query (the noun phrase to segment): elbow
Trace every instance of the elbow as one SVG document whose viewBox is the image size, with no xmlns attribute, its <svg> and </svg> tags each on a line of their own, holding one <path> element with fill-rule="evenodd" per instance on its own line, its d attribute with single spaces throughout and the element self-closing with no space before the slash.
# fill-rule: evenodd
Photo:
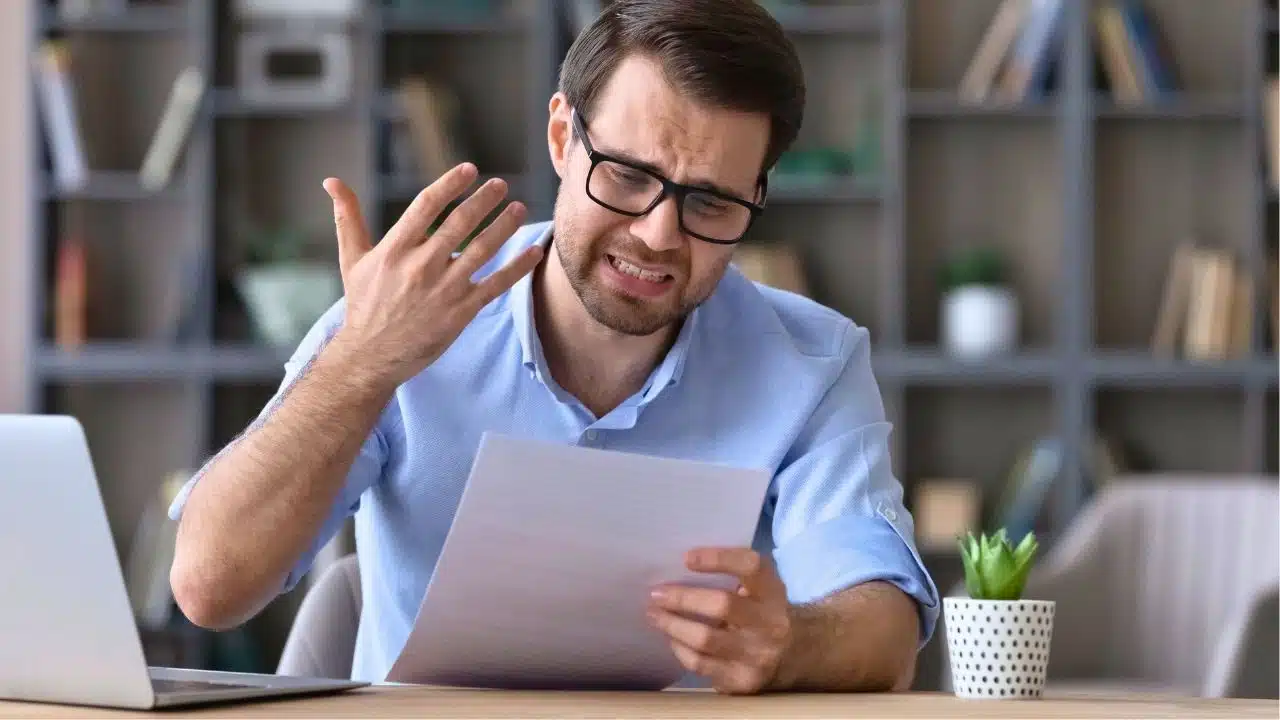
<svg viewBox="0 0 1280 720">
<path fill-rule="evenodd" d="M 226 598 L 220 596 L 217 587 L 218 583 L 209 581 L 209 575 L 191 566 L 190 562 L 183 562 L 176 559 L 170 571 L 169 581 L 175 604 L 186 618 L 195 625 L 204 629 L 218 631 L 231 629 L 237 625 L 227 607 Z"/>
<path fill-rule="evenodd" d="M 260 601 L 235 577 L 236 571 L 219 571 L 211 567 L 211 563 L 179 550 L 169 572 L 170 589 L 175 603 L 184 616 L 194 625 L 211 631 L 221 631 L 233 629 L 248 621 L 266 605 L 266 600 Z"/>
</svg>

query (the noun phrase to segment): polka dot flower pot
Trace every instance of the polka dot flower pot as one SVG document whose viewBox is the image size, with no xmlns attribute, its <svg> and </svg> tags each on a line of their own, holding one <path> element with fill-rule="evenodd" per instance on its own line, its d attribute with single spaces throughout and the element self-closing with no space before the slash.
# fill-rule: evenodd
<svg viewBox="0 0 1280 720">
<path fill-rule="evenodd" d="M 964 597 L 945 597 L 944 602 L 944 620 L 953 688 L 957 697 L 979 699 L 1040 699 L 1044 687 L 1052 637 L 1055 602 L 1040 600 L 977 600 Z"/>
</svg>

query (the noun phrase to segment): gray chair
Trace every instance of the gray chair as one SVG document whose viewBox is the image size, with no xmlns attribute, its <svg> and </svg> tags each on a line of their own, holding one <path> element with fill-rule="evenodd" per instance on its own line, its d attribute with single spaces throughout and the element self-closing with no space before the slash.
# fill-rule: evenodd
<svg viewBox="0 0 1280 720">
<path fill-rule="evenodd" d="M 289 676 L 346 679 L 350 678 L 355 644 L 362 602 L 358 557 L 354 553 L 345 556 L 321 572 L 301 603 L 283 649 L 276 674 Z"/>
<path fill-rule="evenodd" d="M 1026 597 L 1057 600 L 1046 694 L 1061 695 L 1151 691 L 1201 697 L 1277 697 L 1277 594 L 1280 589 L 1280 492 L 1276 477 L 1185 475 L 1120 477 L 1105 487 L 1029 575 Z M 944 669 L 943 689 L 951 688 L 949 668 Z M 965 594 L 961 584 L 951 594 Z"/>
</svg>

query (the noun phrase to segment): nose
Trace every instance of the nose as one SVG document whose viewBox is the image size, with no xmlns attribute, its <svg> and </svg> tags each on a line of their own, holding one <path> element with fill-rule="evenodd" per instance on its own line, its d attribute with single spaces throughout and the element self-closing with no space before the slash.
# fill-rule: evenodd
<svg viewBox="0 0 1280 720">
<path fill-rule="evenodd" d="M 684 241 L 683 235 L 680 229 L 677 200 L 669 195 L 648 213 L 636 219 L 632 224 L 630 230 L 633 235 L 641 240 L 651 249 L 658 252 L 679 248 Z"/>
</svg>

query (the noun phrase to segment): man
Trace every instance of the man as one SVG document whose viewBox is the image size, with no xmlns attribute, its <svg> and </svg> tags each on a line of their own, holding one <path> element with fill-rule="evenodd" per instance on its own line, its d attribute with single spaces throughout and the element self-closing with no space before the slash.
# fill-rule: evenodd
<svg viewBox="0 0 1280 720">
<path fill-rule="evenodd" d="M 683 665 L 721 692 L 900 689 L 911 684 L 917 650 L 932 634 L 940 603 L 913 545 L 913 526 L 889 464 L 889 431 L 869 363 L 869 334 L 855 323 L 807 299 L 752 284 L 729 261 L 767 197 L 766 172 L 793 141 L 801 122 L 805 90 L 798 60 L 779 26 L 751 0 L 618 0 L 577 40 L 564 62 L 559 90 L 549 102 L 548 149 L 561 183 L 552 222 L 524 225 L 524 207 L 513 202 L 460 253 L 456 248 L 506 197 L 503 183 L 491 180 L 460 203 L 431 235 L 427 228 L 478 175 L 470 163 L 454 168 L 422 191 L 381 242 L 372 242 L 353 193 L 337 178 L 323 184 L 333 199 L 345 299 L 320 320 L 287 365 L 285 384 L 253 425 L 207 465 L 173 506 L 181 524 L 171 578 L 177 602 L 192 621 L 212 629 L 238 625 L 297 583 L 322 545 L 354 512 L 365 601 L 352 675 L 365 680 L 382 680 L 404 644 L 447 532 L 483 431 L 494 431 L 610 449 L 767 468 L 774 473 L 756 548 L 689 548 L 690 569 L 739 577 L 737 593 L 684 587 L 655 588 L 649 617 Z"/>
</svg>

